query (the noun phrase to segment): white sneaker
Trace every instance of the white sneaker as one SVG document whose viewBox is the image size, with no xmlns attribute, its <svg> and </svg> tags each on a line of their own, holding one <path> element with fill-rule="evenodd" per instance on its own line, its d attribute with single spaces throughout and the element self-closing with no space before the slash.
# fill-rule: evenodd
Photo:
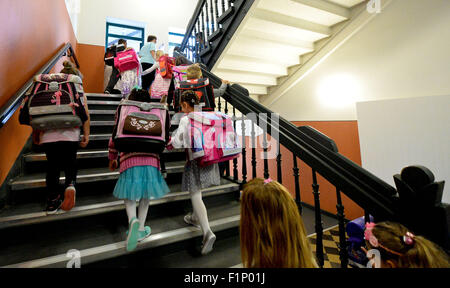
<svg viewBox="0 0 450 288">
<path fill-rule="evenodd" d="M 184 217 L 184 219 L 185 223 L 189 225 L 191 225 L 200 229 L 200 227 L 199 223 L 192 218 L 192 214 L 189 214 Z"/>
<path fill-rule="evenodd" d="M 208 236 L 206 241 L 204 240 L 201 253 L 202 255 L 206 255 L 210 253 L 213 249 L 213 246 L 216 240 L 216 236 L 211 232 L 212 233 Z"/>
</svg>

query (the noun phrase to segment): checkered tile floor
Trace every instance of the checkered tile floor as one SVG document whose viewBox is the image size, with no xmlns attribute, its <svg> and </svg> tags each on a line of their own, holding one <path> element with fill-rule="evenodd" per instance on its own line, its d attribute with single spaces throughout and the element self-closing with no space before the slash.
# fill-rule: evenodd
<svg viewBox="0 0 450 288">
<path fill-rule="evenodd" d="M 324 260 L 324 268 L 341 268 L 341 262 L 339 258 L 339 228 L 336 226 L 330 230 L 324 231 L 323 236 Z M 316 252 L 316 235 L 310 237 L 310 241 L 312 249 L 315 255 Z"/>
</svg>

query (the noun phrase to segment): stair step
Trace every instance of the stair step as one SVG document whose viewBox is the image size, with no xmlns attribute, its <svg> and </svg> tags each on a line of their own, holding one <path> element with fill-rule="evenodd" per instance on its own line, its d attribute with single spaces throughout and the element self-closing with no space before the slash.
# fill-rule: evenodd
<svg viewBox="0 0 450 288">
<path fill-rule="evenodd" d="M 101 98 L 118 99 L 120 100 L 124 97 L 120 94 L 109 94 L 91 93 L 85 93 L 85 96 L 88 98 Z"/>
<path fill-rule="evenodd" d="M 115 121 L 91 121 L 90 124 L 90 126 L 113 126 L 115 125 Z"/>
<path fill-rule="evenodd" d="M 89 112 L 90 115 L 115 115 L 116 111 L 114 110 L 106 110 L 94 109 L 90 109 Z M 172 116 L 176 114 L 174 111 L 169 111 L 169 114 Z"/>
<path fill-rule="evenodd" d="M 25 225 L 43 223 L 69 219 L 108 213 L 125 209 L 124 201 L 116 198 L 111 194 L 105 195 L 100 195 L 88 196 L 78 195 L 76 202 L 76 206 L 69 212 L 60 211 L 54 215 L 47 215 L 43 211 L 44 207 L 40 204 L 24 204 L 8 208 L 0 213 L 0 229 L 2 229 Z M 189 192 L 181 192 L 181 184 L 168 184 L 171 192 L 161 199 L 151 201 L 150 206 L 158 205 L 170 202 L 186 200 L 190 198 Z M 211 187 L 202 191 L 203 197 L 207 197 L 229 193 L 239 189 L 239 185 L 223 179 L 220 186 Z"/>
<path fill-rule="evenodd" d="M 78 151 L 77 155 L 77 159 L 81 159 L 100 158 L 108 157 L 108 150 L 104 149 L 98 149 L 94 150 L 82 150 Z M 31 154 L 24 155 L 24 158 L 25 162 L 33 162 L 46 161 L 47 159 L 45 153 L 29 153 Z M 173 153 L 181 153 L 185 151 L 185 149 L 174 149 L 169 151 L 167 149 L 163 152 L 168 154 Z"/>
<path fill-rule="evenodd" d="M 111 134 L 92 134 L 89 136 L 89 140 L 92 141 L 109 141 L 110 137 L 111 139 Z"/>
<path fill-rule="evenodd" d="M 0 248 L 0 255 L 5 256 L 0 259 L 0 265 L 6 268 L 20 267 L 24 268 L 65 267 L 70 259 L 66 257 L 68 250 L 77 249 L 81 254 L 81 265 L 95 262 L 129 254 L 126 250 L 125 232 L 128 228 L 125 221 L 125 214 L 105 219 L 100 219 L 93 225 L 83 225 L 72 223 L 63 223 L 49 227 L 33 237 L 33 242 L 30 246 L 28 238 L 20 235 L 29 232 L 21 230 L 17 234 L 17 240 L 5 239 L 13 243 L 8 243 Z M 183 220 L 184 210 L 175 214 L 151 219 L 145 224 L 150 224 L 152 231 L 152 235 L 140 243 L 134 253 L 147 249 L 163 246 L 196 238 L 202 235 L 201 229 L 186 225 Z M 240 218 L 240 204 L 236 201 L 228 201 L 219 206 L 208 209 L 211 229 L 216 233 L 224 230 L 235 229 L 239 226 Z M 58 229 L 60 225 L 65 228 L 66 229 Z M 93 219 L 86 219 L 87 222 Z"/>
<path fill-rule="evenodd" d="M 98 110 L 94 109 L 96 110 L 89 110 L 89 114 L 92 115 L 115 115 L 116 111 L 114 110 Z"/>
<path fill-rule="evenodd" d="M 233 16 L 235 12 L 235 8 L 232 6 L 230 6 L 217 20 L 218 23 L 220 24 L 224 24 L 226 20 L 227 20 L 232 16 Z"/>
<path fill-rule="evenodd" d="M 120 174 L 118 170 L 113 172 L 110 171 L 109 168 L 92 168 L 90 169 L 80 169 L 78 172 L 77 182 L 78 184 L 95 182 L 98 181 L 117 180 Z M 28 189 L 42 188 L 46 186 L 45 181 L 45 173 L 40 173 L 38 174 L 27 175 L 19 177 L 11 182 L 10 184 L 13 191 Z M 166 162 L 166 169 L 168 174 L 172 174 L 181 173 L 184 171 L 185 161 L 179 161 L 175 162 Z M 63 185 L 65 177 L 60 177 L 60 181 Z"/>
<path fill-rule="evenodd" d="M 103 105 L 114 106 L 118 106 L 120 102 L 118 101 L 106 101 L 92 100 L 88 100 L 88 106 L 91 105 Z"/>
</svg>

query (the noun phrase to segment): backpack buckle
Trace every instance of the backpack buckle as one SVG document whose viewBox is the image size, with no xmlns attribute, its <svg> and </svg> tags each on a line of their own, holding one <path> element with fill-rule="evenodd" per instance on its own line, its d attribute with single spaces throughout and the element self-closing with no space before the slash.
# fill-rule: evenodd
<svg viewBox="0 0 450 288">
<path fill-rule="evenodd" d="M 50 83 L 48 89 L 51 92 L 55 92 L 59 90 L 59 83 L 55 81 L 54 81 Z"/>
<path fill-rule="evenodd" d="M 152 107 L 151 103 L 143 103 L 140 105 L 140 109 L 143 111 L 149 111 L 153 108 Z"/>
</svg>

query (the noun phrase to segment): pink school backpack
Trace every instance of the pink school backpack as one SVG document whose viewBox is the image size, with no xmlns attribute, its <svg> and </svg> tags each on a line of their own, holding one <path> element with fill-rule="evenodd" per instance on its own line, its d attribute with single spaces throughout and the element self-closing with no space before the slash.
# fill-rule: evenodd
<svg viewBox="0 0 450 288">
<path fill-rule="evenodd" d="M 164 96 L 168 96 L 169 90 L 171 83 L 172 78 L 168 79 L 163 77 L 162 76 L 159 70 L 157 70 L 156 74 L 155 79 L 151 87 L 151 99 L 160 99 Z"/>
<path fill-rule="evenodd" d="M 116 149 L 122 152 L 162 153 L 169 139 L 170 118 L 167 104 L 140 102 L 128 100 L 121 100 L 116 117 L 116 123 L 113 134 L 113 139 Z"/>
<path fill-rule="evenodd" d="M 197 160 L 200 166 L 203 167 L 217 163 L 224 162 L 237 158 L 241 154 L 242 150 L 239 144 L 238 137 L 233 126 L 231 118 L 224 113 L 216 112 L 193 112 L 188 115 L 190 122 L 190 130 L 192 147 L 188 151 L 190 160 Z"/>
<path fill-rule="evenodd" d="M 88 119 L 83 98 L 84 92 L 81 78 L 75 75 L 58 73 L 56 74 L 44 74 L 35 76 L 33 84 L 28 91 L 22 105 L 19 116 L 20 123 L 24 125 L 29 125 L 38 130 L 46 130 L 79 127 Z"/>
<path fill-rule="evenodd" d="M 133 48 L 129 50 L 117 53 L 117 55 L 114 59 L 114 66 L 118 69 L 120 73 L 138 68 L 140 64 L 138 57 Z"/>
</svg>

